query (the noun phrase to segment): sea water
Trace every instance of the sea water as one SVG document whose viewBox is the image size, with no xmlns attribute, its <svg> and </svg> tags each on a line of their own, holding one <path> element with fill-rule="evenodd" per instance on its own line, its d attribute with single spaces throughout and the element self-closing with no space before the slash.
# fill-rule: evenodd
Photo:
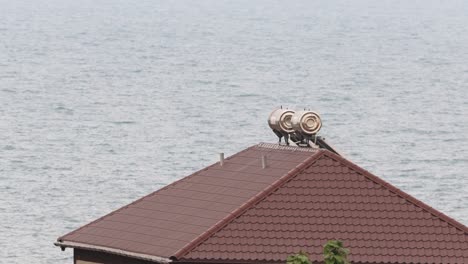
<svg viewBox="0 0 468 264">
<path fill-rule="evenodd" d="M 52 244 L 59 236 L 216 161 L 220 151 L 230 155 L 259 142 L 276 142 L 276 137 L 268 128 L 266 119 L 272 109 L 281 105 L 296 109 L 310 108 L 320 113 L 324 124 L 320 133 L 350 160 L 437 209 L 468 225 L 468 2 L 464 1 L 204 1 L 26 0 L 0 1 L 0 263 L 72 263 L 72 250 L 61 251 Z"/>
</svg>

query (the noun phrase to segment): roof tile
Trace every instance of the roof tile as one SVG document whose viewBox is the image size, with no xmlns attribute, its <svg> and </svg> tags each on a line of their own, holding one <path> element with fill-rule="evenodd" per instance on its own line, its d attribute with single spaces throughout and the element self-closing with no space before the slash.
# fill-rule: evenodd
<svg viewBox="0 0 468 264">
<path fill-rule="evenodd" d="M 297 151 L 293 148 L 288 150 L 272 149 L 261 144 L 249 148 L 226 159 L 223 167 L 216 163 L 185 178 L 146 196 L 66 235 L 59 238 L 59 242 L 72 242 L 105 247 L 162 257 L 169 257 L 211 228 L 273 183 L 306 160 L 318 151 Z M 266 155 L 268 166 L 265 170 L 261 168 L 261 155 Z"/>
<path fill-rule="evenodd" d="M 313 262 L 322 260 L 322 245 L 331 239 L 341 239 L 351 251 L 351 262 L 375 263 L 468 263 L 468 228 L 424 204 L 339 156 L 327 151 L 292 147 L 282 147 L 272 144 L 258 144 L 226 159 L 223 167 L 217 163 L 136 201 L 62 237 L 58 241 L 82 243 L 163 257 L 174 257 L 186 261 L 194 260 L 206 262 L 236 260 L 254 263 L 259 260 L 282 262 L 290 254 L 303 250 L 308 251 Z M 267 168 L 263 169 L 261 163 L 261 155 L 267 156 Z"/>
<path fill-rule="evenodd" d="M 313 262 L 322 260 L 321 247 L 328 239 L 342 239 L 351 251 L 351 261 L 366 263 L 425 263 L 440 255 L 444 256 L 436 263 L 456 263 L 468 249 L 468 243 L 459 243 L 460 238 L 466 239 L 468 235 L 467 228 L 447 217 L 434 216 L 435 210 L 410 197 L 394 187 L 365 171 L 357 169 L 348 162 L 331 153 L 324 153 L 321 157 L 303 171 L 291 176 L 280 188 L 268 194 L 258 203 L 248 209 L 202 242 L 193 250 L 187 253 L 182 259 L 213 259 L 213 255 L 209 248 L 214 242 L 220 246 L 218 250 L 232 253 L 217 260 L 236 260 L 253 261 L 255 257 L 266 257 L 268 261 L 282 261 L 289 255 L 303 249 L 307 249 Z M 462 260 L 468 262 L 466 258 Z"/>
</svg>

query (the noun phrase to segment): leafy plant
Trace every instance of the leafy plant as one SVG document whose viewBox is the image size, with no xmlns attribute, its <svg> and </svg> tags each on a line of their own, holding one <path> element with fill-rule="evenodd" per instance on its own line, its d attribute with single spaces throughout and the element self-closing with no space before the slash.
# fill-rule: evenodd
<svg viewBox="0 0 468 264">
<path fill-rule="evenodd" d="M 336 240 L 329 240 L 324 246 L 323 253 L 325 264 L 351 264 L 347 259 L 349 253 L 348 249 L 344 248 L 342 241 Z M 287 258 L 287 264 L 312 264 L 307 253 L 302 251 L 299 252 L 299 253 L 292 255 Z"/>
<path fill-rule="evenodd" d="M 324 246 L 323 252 L 325 263 L 326 264 L 349 264 L 349 262 L 347 259 L 348 253 L 349 255 L 349 250 L 343 247 L 343 243 L 341 241 L 337 240 L 329 240 Z"/>
<path fill-rule="evenodd" d="M 292 255 L 287 258 L 287 264 L 311 264 L 311 262 L 309 259 L 308 254 L 302 251 L 301 251 L 297 254 Z"/>
</svg>

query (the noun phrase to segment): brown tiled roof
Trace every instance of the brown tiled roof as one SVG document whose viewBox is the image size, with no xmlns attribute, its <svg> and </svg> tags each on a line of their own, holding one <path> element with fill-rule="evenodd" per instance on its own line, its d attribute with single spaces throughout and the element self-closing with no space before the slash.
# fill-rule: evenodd
<svg viewBox="0 0 468 264">
<path fill-rule="evenodd" d="M 259 144 L 238 153 L 226 159 L 222 167 L 218 162 L 212 165 L 165 187 L 76 230 L 58 239 L 59 246 L 68 245 L 72 247 L 90 245 L 100 250 L 105 248 L 128 252 L 168 258 L 174 255 L 204 235 L 207 231 L 221 223 L 255 196 L 261 193 L 273 183 L 309 159 L 316 149 L 302 149 L 290 147 L 280 147 L 270 144 Z M 263 170 L 261 160 L 261 155 L 267 155 L 268 167 Z"/>
<path fill-rule="evenodd" d="M 309 252 L 313 261 L 322 261 L 321 249 L 327 240 L 340 238 L 351 251 L 350 259 L 354 262 L 373 263 L 468 263 L 468 228 L 419 201 L 339 156 L 324 150 L 283 147 L 271 144 L 258 144 L 227 159 L 223 167 L 217 163 L 168 186 L 60 238 L 60 245 L 89 245 L 104 249 L 114 249 L 117 254 L 131 253 L 135 256 L 159 256 L 185 262 L 272 262 L 283 262 L 287 256 L 300 250 Z M 267 168 L 261 169 L 261 155 L 267 155 Z"/>
<path fill-rule="evenodd" d="M 282 262 L 290 254 L 302 250 L 308 252 L 312 261 L 323 261 L 322 248 L 329 239 L 341 239 L 351 251 L 349 259 L 354 263 L 468 263 L 468 228 L 428 206 L 348 161 L 328 151 L 320 151 L 301 171 L 287 175 L 282 179 L 283 183 L 271 192 L 262 194 L 258 202 L 248 208 L 196 246 L 189 249 L 181 259 L 187 261 L 191 260 L 218 261 L 232 260 Z"/>
</svg>

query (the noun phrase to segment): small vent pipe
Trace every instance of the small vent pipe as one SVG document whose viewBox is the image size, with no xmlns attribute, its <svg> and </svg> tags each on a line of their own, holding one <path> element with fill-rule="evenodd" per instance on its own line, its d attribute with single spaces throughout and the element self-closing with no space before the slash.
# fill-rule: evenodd
<svg viewBox="0 0 468 264">
<path fill-rule="evenodd" d="M 219 156 L 220 162 L 220 166 L 223 166 L 224 164 L 224 153 L 220 153 Z"/>
<path fill-rule="evenodd" d="M 265 154 L 264 156 L 263 154 L 261 158 L 262 162 L 262 167 L 264 170 L 267 166 L 267 162 Z"/>
</svg>

